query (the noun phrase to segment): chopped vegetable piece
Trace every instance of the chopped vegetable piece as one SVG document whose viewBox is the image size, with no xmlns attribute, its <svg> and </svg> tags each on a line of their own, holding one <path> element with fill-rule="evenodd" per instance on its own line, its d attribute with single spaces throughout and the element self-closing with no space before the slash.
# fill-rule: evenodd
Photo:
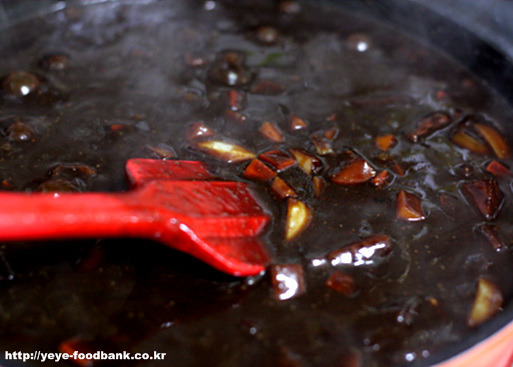
<svg viewBox="0 0 513 367">
<path fill-rule="evenodd" d="M 379 164 L 381 164 L 387 167 L 391 170 L 397 175 L 401 177 L 405 176 L 405 168 L 403 167 L 404 163 L 402 161 L 401 164 L 397 162 L 395 157 L 390 155 L 386 153 L 380 153 L 373 159 Z"/>
<path fill-rule="evenodd" d="M 311 219 L 312 214 L 310 208 L 300 201 L 292 198 L 288 198 L 287 203 L 286 228 L 285 234 L 286 240 L 289 241 L 297 237 L 302 231 L 306 229 Z"/>
<path fill-rule="evenodd" d="M 268 80 L 263 80 L 259 82 L 249 91 L 253 94 L 272 96 L 278 95 L 282 93 L 285 89 L 284 86 L 276 82 Z"/>
<path fill-rule="evenodd" d="M 396 213 L 398 218 L 407 221 L 421 221 L 425 219 L 421 206 L 421 201 L 418 197 L 411 193 L 405 191 L 401 191 L 397 194 L 396 201 Z"/>
<path fill-rule="evenodd" d="M 407 136 L 414 142 L 418 142 L 420 139 L 429 135 L 436 131 L 441 129 L 447 126 L 452 122 L 451 117 L 447 113 L 443 112 L 435 112 L 427 116 L 422 119 L 415 130 Z"/>
<path fill-rule="evenodd" d="M 388 171 L 384 170 L 380 172 L 371 180 L 371 181 L 373 185 L 378 187 L 384 185 L 388 177 Z"/>
<path fill-rule="evenodd" d="M 71 179 L 77 177 L 84 179 L 96 176 L 97 172 L 95 168 L 88 165 L 77 163 L 64 163 L 56 166 L 52 169 L 50 173 L 53 178 L 57 178 L 58 177 Z"/>
<path fill-rule="evenodd" d="M 366 182 L 375 177 L 376 173 L 374 169 L 367 161 L 362 158 L 358 158 L 347 164 L 337 173 L 331 177 L 332 182 L 339 184 L 348 185 L 357 184 Z"/>
<path fill-rule="evenodd" d="M 377 147 L 382 150 L 385 151 L 391 150 L 389 149 L 398 142 L 394 135 L 389 134 L 382 136 L 378 136 L 375 141 Z"/>
<path fill-rule="evenodd" d="M 510 170 L 502 164 L 496 160 L 492 160 L 488 165 L 487 164 L 486 171 L 492 174 L 497 177 L 503 177 L 512 176 L 512 174 Z"/>
<path fill-rule="evenodd" d="M 253 73 L 249 70 L 245 64 L 245 54 L 241 52 L 231 50 L 222 52 L 217 60 L 213 63 L 207 74 L 209 80 L 214 83 L 226 86 L 237 87 L 241 87 L 249 84 L 253 78 Z"/>
<path fill-rule="evenodd" d="M 286 182 L 279 177 L 275 177 L 272 182 L 271 184 L 271 188 L 276 195 L 280 198 L 283 199 L 289 197 L 296 197 L 297 195 L 294 189 Z"/>
<path fill-rule="evenodd" d="M 249 160 L 254 158 L 257 156 L 255 154 L 238 145 L 226 142 L 220 141 L 213 140 L 209 141 L 200 141 L 195 144 L 198 149 L 210 155 L 215 158 L 225 161 L 229 163 L 238 162 Z"/>
<path fill-rule="evenodd" d="M 481 154 L 485 154 L 489 151 L 487 147 L 479 141 L 468 134 L 462 130 L 458 130 L 451 139 L 456 144 L 471 151 L 475 153 Z"/>
<path fill-rule="evenodd" d="M 263 181 L 268 181 L 273 178 L 277 175 L 277 173 L 261 161 L 257 159 L 253 159 L 249 165 L 245 169 L 243 174 L 246 178 L 254 180 Z"/>
<path fill-rule="evenodd" d="M 58 348 L 60 353 L 66 353 L 70 356 L 69 360 L 81 367 L 91 367 L 94 365 L 92 359 L 85 358 L 85 354 L 93 354 L 95 351 L 90 344 L 79 337 L 75 337 L 60 343 Z"/>
<path fill-rule="evenodd" d="M 242 93 L 238 91 L 234 90 L 230 90 L 228 93 L 229 103 L 230 109 L 233 111 L 239 111 L 245 108 L 247 103 L 246 98 L 246 96 Z"/>
<path fill-rule="evenodd" d="M 188 130 L 187 137 L 187 141 L 192 141 L 198 138 L 204 138 L 209 137 L 215 135 L 215 133 L 212 129 L 202 122 L 201 121 L 197 121 L 192 124 Z"/>
<path fill-rule="evenodd" d="M 335 270 L 330 276 L 326 283 L 327 286 L 344 295 L 349 296 L 353 294 L 358 290 L 355 283 L 353 277 L 338 270 Z"/>
<path fill-rule="evenodd" d="M 237 123 L 242 123 L 247 120 L 247 116 L 239 112 L 235 111 L 231 109 L 227 109 L 224 113 L 223 115 L 227 121 Z"/>
<path fill-rule="evenodd" d="M 337 127 L 332 127 L 332 128 L 325 130 L 323 135 L 325 139 L 331 140 L 335 139 L 338 136 L 339 132 L 339 128 Z"/>
<path fill-rule="evenodd" d="M 23 97 L 35 92 L 40 88 L 41 84 L 40 78 L 36 75 L 29 72 L 19 71 L 17 72 L 12 72 L 9 74 L 2 80 L 1 85 L 2 90 L 6 93 L 18 97 Z"/>
<path fill-rule="evenodd" d="M 496 156 L 500 159 L 504 159 L 510 157 L 510 150 L 508 145 L 505 140 L 497 131 L 497 130 L 490 126 L 477 123 L 475 123 L 474 127 L 478 132 L 483 139 L 487 142 L 492 149 Z"/>
<path fill-rule="evenodd" d="M 494 283 L 482 277 L 478 281 L 477 290 L 471 311 L 467 321 L 468 326 L 473 327 L 478 326 L 489 319 L 501 309 L 503 302 L 503 296 L 501 292 Z"/>
<path fill-rule="evenodd" d="M 334 150 L 333 150 L 331 141 L 327 138 L 316 133 L 311 135 L 311 140 L 314 145 L 316 150 L 319 155 L 323 155 L 334 154 Z"/>
<path fill-rule="evenodd" d="M 333 251 L 328 255 L 328 259 L 333 266 L 342 265 L 351 265 L 356 266 L 373 264 L 376 256 L 383 257 L 391 251 L 391 242 L 389 237 L 385 235 L 375 235 L 361 239 L 362 240 L 345 245 L 339 249 Z"/>
<path fill-rule="evenodd" d="M 496 216 L 501 206 L 504 196 L 497 183 L 498 182 L 491 178 L 489 179 L 485 179 L 466 182 L 460 187 L 463 194 L 471 204 L 473 204 L 484 216 L 488 220 L 493 220 Z"/>
<path fill-rule="evenodd" d="M 299 296 L 306 292 L 306 284 L 304 276 L 304 270 L 300 264 L 278 264 L 270 266 L 270 270 L 271 282 L 274 295 L 278 300 L 283 301 Z"/>
<path fill-rule="evenodd" d="M 318 158 L 312 155 L 306 151 L 302 149 L 298 148 L 291 148 L 288 150 L 296 160 L 299 166 L 305 173 L 309 175 L 313 173 L 316 174 L 320 172 L 322 168 L 322 161 Z"/>
<path fill-rule="evenodd" d="M 322 177 L 318 176 L 314 176 L 312 180 L 313 181 L 313 185 L 314 191 L 316 197 L 320 197 L 326 185 L 326 182 Z"/>
<path fill-rule="evenodd" d="M 502 240 L 498 233 L 498 227 L 489 223 L 483 223 L 478 226 L 479 232 L 483 234 L 487 239 L 494 250 L 500 251 L 506 247 L 506 243 Z"/>
<path fill-rule="evenodd" d="M 69 180 L 61 178 L 52 178 L 45 181 L 38 186 L 35 190 L 36 192 L 51 193 L 62 192 L 60 193 L 69 192 L 78 192 L 82 191 L 79 187 Z"/>
<path fill-rule="evenodd" d="M 271 150 L 273 151 L 268 151 L 259 155 L 259 158 L 263 161 L 270 164 L 279 172 L 295 164 L 296 160 L 283 151 L 277 150 Z"/>
<path fill-rule="evenodd" d="M 30 125 L 25 122 L 21 121 L 16 121 L 8 127 L 6 133 L 8 140 L 15 142 L 21 142 L 36 141 L 33 139 L 35 134 L 34 129 Z"/>
<path fill-rule="evenodd" d="M 283 135 L 279 128 L 273 123 L 268 121 L 266 121 L 260 126 L 259 130 L 262 135 L 275 142 L 281 143 L 284 139 L 283 140 Z"/>
<path fill-rule="evenodd" d="M 398 176 L 403 177 L 405 176 L 405 172 L 404 169 L 399 163 L 395 162 L 396 163 L 393 163 L 391 167 L 392 169 Z"/>
<path fill-rule="evenodd" d="M 157 157 L 161 159 L 169 159 L 177 157 L 176 153 L 173 148 L 167 145 L 163 144 L 160 144 L 156 146 L 148 146 L 147 148 Z"/>
<path fill-rule="evenodd" d="M 305 120 L 295 115 L 292 115 L 290 118 L 290 127 L 292 131 L 300 130 L 304 129 L 308 127 L 308 125 Z"/>
</svg>

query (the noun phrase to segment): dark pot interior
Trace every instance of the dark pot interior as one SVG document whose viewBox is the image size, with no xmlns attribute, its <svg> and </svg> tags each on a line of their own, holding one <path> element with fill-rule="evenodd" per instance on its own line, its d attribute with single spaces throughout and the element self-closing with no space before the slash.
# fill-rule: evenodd
<svg viewBox="0 0 513 367">
<path fill-rule="evenodd" d="M 329 1 L 337 6 L 365 17 L 372 17 L 391 24 L 400 29 L 419 38 L 455 59 L 480 79 L 490 88 L 499 93 L 509 104 L 513 105 L 513 29 L 513 19 L 508 19 L 508 14 L 513 15 L 513 4 L 507 1 L 497 2 L 491 10 L 488 1 L 407 1 L 382 0 L 378 2 L 364 1 Z M 425 366 L 440 362 L 471 347 L 476 343 L 486 338 L 513 320 L 513 306 L 510 301 L 505 307 L 503 311 L 467 338 L 425 359 L 411 363 L 410 366 Z M 12 25 L 30 18 L 59 10 L 71 2 L 45 1 L 23 2 L 3 0 L 0 4 L 0 24 Z M 197 266 L 204 277 L 218 277 L 202 265 L 192 261 L 192 266 Z M 177 261 L 169 259 L 174 266 L 180 267 L 182 262 L 188 264 L 189 259 L 179 256 Z M 4 366 L 18 366 L 12 361 L 1 361 Z M 127 251 L 132 257 L 137 251 L 134 246 Z M 513 137 L 513 125 L 509 124 L 509 135 Z M 220 307 L 230 307 L 229 301 Z M 208 302 L 208 290 L 206 294 L 204 302 Z M 154 251 L 152 256 L 158 255 L 160 251 Z M 120 251 L 124 244 L 118 244 Z M 194 271 L 186 276 L 194 276 Z M 319 2 L 319 6 L 323 6 L 324 2 Z M 170 255 L 163 253 L 164 258 Z"/>
</svg>

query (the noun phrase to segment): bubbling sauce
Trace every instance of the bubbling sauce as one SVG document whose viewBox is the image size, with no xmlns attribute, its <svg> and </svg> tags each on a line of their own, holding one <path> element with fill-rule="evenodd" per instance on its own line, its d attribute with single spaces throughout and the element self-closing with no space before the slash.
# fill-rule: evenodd
<svg viewBox="0 0 513 367">
<path fill-rule="evenodd" d="M 512 109 L 463 68 L 441 54 L 387 26 L 328 7 L 285 2 L 175 1 L 163 2 L 109 2 L 82 6 L 70 4 L 62 11 L 8 28 L 0 36 L 0 179 L 2 190 L 45 192 L 125 191 L 124 164 L 128 158 L 188 159 L 205 161 L 214 175 L 227 179 L 247 182 L 274 218 L 264 239 L 274 260 L 264 275 L 242 279 L 226 276 L 191 258 L 152 242 L 130 239 L 1 244 L 0 265 L 0 338 L 5 350 L 165 352 L 165 363 L 153 360 L 132 362 L 138 366 L 174 365 L 179 366 L 398 366 L 420 361 L 470 335 L 511 300 L 512 200 L 509 141 L 504 124 L 513 117 Z M 94 365 L 128 365 L 124 362 L 94 361 Z"/>
</svg>

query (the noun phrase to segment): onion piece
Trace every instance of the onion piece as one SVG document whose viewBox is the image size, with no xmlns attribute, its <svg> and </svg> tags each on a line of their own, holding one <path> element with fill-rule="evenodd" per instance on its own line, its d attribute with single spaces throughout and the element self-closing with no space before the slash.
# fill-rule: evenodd
<svg viewBox="0 0 513 367">
<path fill-rule="evenodd" d="M 378 148 L 383 151 L 387 151 L 391 149 L 391 147 L 395 145 L 397 142 L 397 140 L 394 135 L 390 134 L 387 135 L 379 136 L 375 139 L 375 143 Z"/>
<path fill-rule="evenodd" d="M 388 177 L 388 171 L 384 170 L 382 170 L 371 180 L 372 184 L 377 187 L 384 185 Z"/>
<path fill-rule="evenodd" d="M 333 154 L 335 153 L 332 147 L 332 144 L 330 139 L 324 136 L 322 136 L 316 133 L 311 135 L 310 139 L 314 146 L 318 154 L 322 156 L 326 155 Z"/>
<path fill-rule="evenodd" d="M 504 194 L 500 189 L 498 183 L 493 178 L 478 180 L 462 183 L 461 190 L 463 194 L 472 205 L 479 210 L 482 215 L 488 220 L 493 220 L 496 216 L 500 208 L 504 198 Z"/>
<path fill-rule="evenodd" d="M 284 199 L 290 197 L 295 197 L 298 195 L 297 194 L 293 188 L 286 182 L 279 177 L 275 177 L 272 182 L 271 184 L 271 188 L 273 191 L 279 198 Z"/>
<path fill-rule="evenodd" d="M 330 276 L 328 280 L 326 281 L 326 285 L 332 289 L 344 295 L 349 296 L 353 294 L 357 291 L 357 288 L 353 277 L 338 270 L 335 270 Z"/>
<path fill-rule="evenodd" d="M 313 186 L 314 190 L 314 193 L 316 197 L 320 197 L 326 185 L 326 182 L 322 177 L 318 176 L 314 176 L 312 179 Z"/>
<path fill-rule="evenodd" d="M 224 119 L 228 122 L 231 123 L 241 124 L 245 122 L 247 120 L 247 116 L 237 111 L 232 110 L 230 109 L 226 109 L 223 114 Z"/>
<path fill-rule="evenodd" d="M 287 202 L 286 228 L 285 233 L 285 237 L 287 241 L 290 241 L 298 236 L 301 232 L 305 230 L 308 225 L 310 221 L 312 216 L 311 209 L 301 201 L 291 198 L 289 198 Z"/>
<path fill-rule="evenodd" d="M 308 125 L 305 120 L 295 115 L 292 115 L 290 118 L 289 122 L 290 124 L 290 129 L 293 131 L 305 129 L 309 126 Z"/>
<path fill-rule="evenodd" d="M 492 160 L 486 167 L 486 171 L 492 174 L 497 177 L 505 177 L 512 176 L 512 174 L 510 170 L 502 164 L 496 160 Z"/>
<path fill-rule="evenodd" d="M 491 246 L 495 251 L 499 252 L 507 247 L 506 243 L 501 237 L 498 232 L 498 227 L 489 223 L 481 223 L 477 228 L 480 233 L 487 239 Z"/>
<path fill-rule="evenodd" d="M 458 130 L 453 136 L 452 141 L 456 144 L 471 151 L 475 153 L 482 154 L 487 154 L 489 150 L 486 146 L 479 141 L 462 130 Z"/>
<path fill-rule="evenodd" d="M 277 175 L 277 173 L 261 161 L 257 159 L 253 159 L 243 172 L 243 176 L 249 179 L 260 181 L 268 181 L 273 178 Z"/>
<path fill-rule="evenodd" d="M 386 235 L 379 234 L 364 238 L 359 241 L 347 244 L 338 249 L 333 251 L 328 255 L 328 259 L 332 266 L 345 265 L 351 265 L 356 266 L 373 264 L 375 257 L 382 257 L 391 252 L 391 239 Z"/>
<path fill-rule="evenodd" d="M 174 158 L 177 156 L 175 150 L 171 147 L 167 145 L 163 144 L 160 144 L 156 145 L 150 145 L 146 147 L 152 154 L 159 158 L 164 160 Z"/>
<path fill-rule="evenodd" d="M 266 152 L 259 155 L 260 160 L 270 164 L 279 172 L 295 164 L 297 161 L 286 153 L 280 150 L 272 150 Z"/>
<path fill-rule="evenodd" d="M 449 125 L 452 121 L 451 117 L 445 112 L 438 111 L 428 115 L 423 118 L 418 124 L 417 128 L 410 134 L 408 136 L 409 139 L 414 142 L 418 142 L 422 138 L 430 135 L 436 131 L 444 128 Z"/>
<path fill-rule="evenodd" d="M 496 156 L 500 159 L 504 159 L 510 157 L 510 150 L 508 145 L 505 140 L 493 127 L 486 125 L 475 123 L 474 127 L 482 138 L 487 142 L 494 152 Z"/>
<path fill-rule="evenodd" d="M 396 210 L 397 218 L 407 221 L 421 221 L 425 219 L 421 206 L 421 202 L 419 198 L 413 194 L 405 191 L 401 191 L 397 194 L 396 201 Z"/>
<path fill-rule="evenodd" d="M 279 128 L 273 123 L 268 121 L 266 121 L 260 126 L 259 131 L 263 136 L 275 142 L 280 143 L 284 141 L 283 135 Z"/>
<path fill-rule="evenodd" d="M 489 319 L 501 309 L 504 300 L 502 294 L 495 284 L 481 276 L 478 281 L 477 290 L 470 314 L 467 321 L 468 326 L 475 327 L 481 324 Z"/>
<path fill-rule="evenodd" d="M 334 126 L 324 131 L 323 136 L 325 138 L 329 140 L 331 140 L 335 139 L 338 135 L 340 131 L 340 129 L 336 126 Z"/>
<path fill-rule="evenodd" d="M 305 173 L 309 175 L 313 173 L 318 173 L 322 168 L 322 161 L 318 158 L 302 149 L 296 148 L 291 148 L 288 150 L 296 160 L 299 166 Z"/>
<path fill-rule="evenodd" d="M 214 140 L 209 140 L 207 141 L 200 141 L 195 144 L 196 148 L 208 154 L 217 159 L 222 160 L 228 163 L 240 162 L 252 159 L 256 157 L 254 153 L 249 151 L 241 146 L 231 143 L 222 141 Z"/>
<path fill-rule="evenodd" d="M 230 90 L 228 93 L 228 98 L 229 106 L 232 111 L 239 111 L 244 109 L 247 104 L 246 96 L 242 93 L 238 91 L 234 90 Z"/>
<path fill-rule="evenodd" d="M 204 123 L 200 121 L 195 121 L 197 122 L 192 123 L 188 130 L 187 135 L 187 141 L 192 141 L 199 138 L 204 138 L 209 137 L 215 135 L 215 132 L 209 127 Z"/>
<path fill-rule="evenodd" d="M 376 172 L 374 169 L 367 161 L 362 158 L 357 158 L 348 164 L 344 167 L 337 173 L 331 177 L 331 181 L 338 184 L 349 185 L 357 184 L 366 182 L 376 176 Z"/>
</svg>

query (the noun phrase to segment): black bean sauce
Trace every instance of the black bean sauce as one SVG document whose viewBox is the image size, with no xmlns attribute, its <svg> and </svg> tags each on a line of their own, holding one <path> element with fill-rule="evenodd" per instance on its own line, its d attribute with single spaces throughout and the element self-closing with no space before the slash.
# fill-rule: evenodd
<svg viewBox="0 0 513 367">
<path fill-rule="evenodd" d="M 334 9 L 300 6 L 296 3 L 175 1 L 143 4 L 108 3 L 85 6 L 70 5 L 58 13 L 13 27 L 0 34 L 0 183 L 3 190 L 45 192 L 117 191 L 127 189 L 123 164 L 132 157 L 203 160 L 221 178 L 248 182 L 275 218 L 265 237 L 274 261 L 266 274 L 244 279 L 232 278 L 159 244 L 129 239 L 3 244 L 0 248 L 0 339 L 6 350 L 94 350 L 166 353 L 166 363 L 178 366 L 391 366 L 421 360 L 462 339 L 508 303 L 512 295 L 511 276 L 512 194 L 508 138 L 501 125 L 513 116 L 513 111 L 468 72 L 437 52 L 381 24 L 374 23 Z M 496 302 L 482 322 L 471 317 L 477 286 L 490 283 Z M 302 205 L 312 215 L 306 228 L 292 235 L 285 229 L 291 206 Z M 230 160 L 207 145 L 214 140 L 234 144 L 252 154 L 244 158 Z M 296 281 L 289 289 L 279 280 L 285 277 Z M 154 361 L 143 361 L 140 366 L 161 365 Z M 258 169 L 249 173 L 251 161 Z"/>
</svg>

